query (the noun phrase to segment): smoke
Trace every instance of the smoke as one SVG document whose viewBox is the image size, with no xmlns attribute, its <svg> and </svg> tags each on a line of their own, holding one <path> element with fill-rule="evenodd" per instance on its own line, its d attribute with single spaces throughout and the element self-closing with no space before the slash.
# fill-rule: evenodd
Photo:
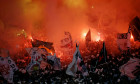
<svg viewBox="0 0 140 84">
<path fill-rule="evenodd" d="M 95 32 L 93 36 L 99 33 L 95 33 L 98 32 L 105 34 L 108 34 L 114 32 L 127 32 L 129 24 L 130 21 L 136 16 L 140 16 L 140 6 L 139 8 L 140 1 L 138 0 L 122 0 L 71 0 L 11 0 L 0 0 L 0 47 L 5 48 L 7 48 L 11 50 L 14 50 L 16 45 L 21 43 L 25 40 L 17 38 L 17 33 L 19 33 L 23 28 L 27 34 L 32 36 L 36 38 L 40 38 L 42 37 L 46 39 L 48 41 L 53 41 L 55 45 L 59 44 L 60 40 L 63 37 L 64 31 L 69 31 L 72 35 L 73 40 L 81 40 L 81 36 L 83 32 L 87 32 L 89 28 L 90 28 L 96 31 Z"/>
</svg>

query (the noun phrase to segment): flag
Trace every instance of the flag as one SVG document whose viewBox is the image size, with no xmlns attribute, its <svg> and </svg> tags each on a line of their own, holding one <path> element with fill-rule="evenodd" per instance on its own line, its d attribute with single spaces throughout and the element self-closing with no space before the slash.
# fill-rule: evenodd
<svg viewBox="0 0 140 84">
<path fill-rule="evenodd" d="M 90 28 L 88 32 L 86 35 L 85 40 L 86 46 L 89 50 L 89 44 L 91 41 L 91 33 Z"/>
<path fill-rule="evenodd" d="M 83 76 L 87 76 L 88 74 L 88 72 L 84 64 L 84 62 L 82 58 L 79 50 L 79 45 L 78 47 L 76 43 L 76 50 L 73 56 L 73 59 L 71 63 L 69 64 L 67 69 L 66 72 L 67 75 L 75 76 L 77 71 L 77 67 L 78 69 L 78 70 L 82 72 Z"/>
<path fill-rule="evenodd" d="M 139 69 L 140 65 L 139 62 L 140 64 L 140 59 L 136 58 L 131 59 L 133 58 L 130 58 L 130 59 L 126 64 L 122 65 L 119 69 L 122 75 L 126 75 L 127 76 L 131 79 L 135 79 L 136 76 L 140 74 L 137 73 L 140 73 L 140 67 Z"/>
<path fill-rule="evenodd" d="M 51 65 L 52 65 L 54 70 L 61 70 L 61 64 L 60 59 L 56 57 L 56 54 L 53 55 L 55 56 L 47 56 L 47 62 Z"/>
<path fill-rule="evenodd" d="M 9 83 L 13 83 L 13 77 L 14 73 L 18 68 L 14 61 L 10 58 L 8 51 L 7 54 L 8 57 L 4 57 L 1 55 L 3 57 L 0 57 L 0 71 L 2 75 Z"/>
<path fill-rule="evenodd" d="M 119 48 L 121 51 L 125 51 L 132 46 L 130 44 L 130 39 L 131 35 L 128 31 L 128 33 L 118 33 L 117 36 L 117 44 Z"/>
<path fill-rule="evenodd" d="M 32 42 L 32 46 L 35 47 L 46 47 L 44 48 L 48 51 L 48 49 L 53 53 L 55 52 L 53 45 L 53 43 L 51 42 L 46 42 L 34 39 Z M 46 48 L 47 48 L 47 49 L 46 49 Z"/>
<path fill-rule="evenodd" d="M 136 16 L 129 24 L 130 28 L 131 28 L 132 34 L 134 38 L 135 41 L 140 41 L 140 21 L 139 17 Z"/>
<path fill-rule="evenodd" d="M 71 35 L 69 32 L 65 32 L 64 34 L 66 35 L 64 37 L 61 41 L 61 46 L 60 46 L 64 55 L 67 56 L 72 56 L 73 52 L 73 43 Z"/>
<path fill-rule="evenodd" d="M 127 34 L 127 47 L 130 48 L 131 48 L 131 42 L 130 41 L 131 35 L 132 31 L 131 33 L 131 28 L 129 26 Z"/>
<path fill-rule="evenodd" d="M 89 75 L 87 69 L 85 65 L 82 57 L 80 53 L 79 48 L 78 49 L 78 60 L 77 65 L 78 63 L 78 70 L 81 71 L 83 76 L 88 76 Z"/>
<path fill-rule="evenodd" d="M 76 47 L 76 50 L 74 54 L 73 55 L 73 59 L 71 63 L 69 64 L 67 69 L 66 72 L 67 75 L 70 75 L 75 77 L 76 75 L 77 69 L 77 65 L 78 53 L 78 47 Z"/>
<path fill-rule="evenodd" d="M 26 66 L 26 70 L 31 71 L 32 71 L 32 70 L 35 65 L 39 65 L 38 68 L 40 65 L 41 61 L 43 60 L 42 56 L 46 56 L 46 54 L 47 52 L 42 49 L 38 48 L 39 47 L 34 47 L 32 48 L 26 48 L 26 50 L 29 54 L 31 57 L 31 61 L 27 67 Z"/>
<path fill-rule="evenodd" d="M 101 63 L 103 63 L 107 61 L 107 53 L 105 45 L 105 42 L 103 42 L 103 48 L 101 49 L 97 62 L 98 60 L 98 64 Z"/>
</svg>

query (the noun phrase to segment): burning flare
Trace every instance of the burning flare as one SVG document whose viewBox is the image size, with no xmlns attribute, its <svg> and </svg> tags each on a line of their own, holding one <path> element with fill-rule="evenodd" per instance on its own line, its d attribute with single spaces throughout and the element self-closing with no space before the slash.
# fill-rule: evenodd
<svg viewBox="0 0 140 84">
<path fill-rule="evenodd" d="M 133 35 L 131 33 L 131 39 L 134 39 Z"/>
<path fill-rule="evenodd" d="M 97 35 L 96 40 L 97 42 L 100 41 L 100 33 L 98 31 L 98 37 Z"/>
</svg>

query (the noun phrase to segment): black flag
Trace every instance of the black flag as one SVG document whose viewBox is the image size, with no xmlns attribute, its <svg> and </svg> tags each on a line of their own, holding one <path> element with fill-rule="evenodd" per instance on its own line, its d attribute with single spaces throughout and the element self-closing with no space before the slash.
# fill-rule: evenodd
<svg viewBox="0 0 140 84">
<path fill-rule="evenodd" d="M 103 63 L 107 61 L 107 52 L 105 46 L 105 42 L 103 42 L 103 47 L 99 55 L 98 59 L 98 63 Z"/>
<path fill-rule="evenodd" d="M 86 33 L 85 42 L 86 46 L 89 50 L 89 44 L 91 41 L 91 33 L 90 28 L 87 34 Z"/>
<path fill-rule="evenodd" d="M 140 21 L 139 17 L 136 16 L 130 23 L 129 25 L 131 29 L 132 33 L 133 36 L 135 41 L 140 41 Z"/>
<path fill-rule="evenodd" d="M 55 53 L 54 46 L 53 48 L 53 43 L 51 42 L 46 42 L 34 39 L 34 41 L 32 41 L 32 46 L 34 47 L 38 47 L 43 46 L 47 48 L 53 52 L 54 53 Z"/>
</svg>

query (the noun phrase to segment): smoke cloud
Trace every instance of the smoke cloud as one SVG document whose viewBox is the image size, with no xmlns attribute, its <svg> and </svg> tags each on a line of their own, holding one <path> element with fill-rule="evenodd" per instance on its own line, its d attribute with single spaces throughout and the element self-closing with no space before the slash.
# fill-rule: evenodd
<svg viewBox="0 0 140 84">
<path fill-rule="evenodd" d="M 59 44 L 59 43 L 63 36 L 64 32 L 65 31 L 69 31 L 72 35 L 73 40 L 81 40 L 81 37 L 82 33 L 87 32 L 89 28 L 93 30 L 93 39 L 95 35 L 96 37 L 98 33 L 99 32 L 104 34 L 108 34 L 114 32 L 127 32 L 129 24 L 130 21 L 136 16 L 140 16 L 140 6 L 139 8 L 140 1 L 138 0 L 86 0 L 0 0 L 0 47 L 10 49 L 11 51 L 15 49 L 17 44 L 22 44 L 24 40 L 20 38 L 20 40 L 17 36 L 18 33 L 24 29 L 27 34 L 27 35 L 31 35 L 36 38 L 40 38 L 40 37 L 44 38 L 48 41 L 52 41 L 55 45 Z"/>
</svg>

